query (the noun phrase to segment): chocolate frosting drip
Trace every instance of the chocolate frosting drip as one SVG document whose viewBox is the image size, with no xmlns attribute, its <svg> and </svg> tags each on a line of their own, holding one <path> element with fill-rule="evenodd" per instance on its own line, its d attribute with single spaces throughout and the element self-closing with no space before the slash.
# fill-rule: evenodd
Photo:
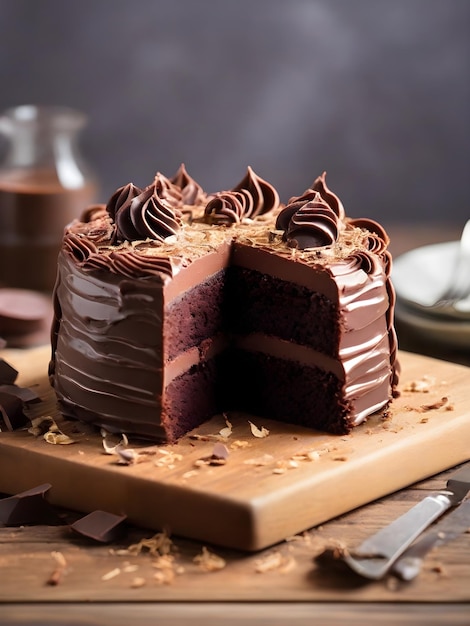
<svg viewBox="0 0 470 626">
<path fill-rule="evenodd" d="M 241 192 L 248 191 L 253 199 L 253 205 L 249 212 L 244 217 L 252 219 L 260 215 L 263 215 L 277 209 L 279 205 L 279 196 L 275 188 L 269 183 L 257 175 L 250 166 L 248 167 L 246 176 L 231 190 L 234 192 Z"/>
<path fill-rule="evenodd" d="M 207 195 L 199 184 L 188 174 L 184 164 L 182 163 L 174 176 L 169 181 L 181 191 L 181 200 L 183 205 L 196 206 L 205 204 L 207 200 Z"/>
<path fill-rule="evenodd" d="M 136 188 L 132 185 L 124 195 L 124 191 L 117 197 L 116 202 L 107 209 L 110 214 L 114 211 L 114 218 L 116 229 L 117 240 L 137 241 L 151 239 L 163 242 L 167 238 L 177 234 L 181 224 L 179 211 L 174 210 L 168 200 L 170 189 L 162 178 L 157 176 L 153 184 L 134 196 Z"/>
<path fill-rule="evenodd" d="M 301 198 L 286 206 L 279 214 L 276 223 L 276 228 L 284 231 L 283 240 L 287 242 L 290 247 L 298 248 L 302 250 L 333 245 L 338 237 L 338 217 L 331 207 L 322 199 L 319 193 L 315 192 L 314 198 L 304 203 Z"/>
</svg>

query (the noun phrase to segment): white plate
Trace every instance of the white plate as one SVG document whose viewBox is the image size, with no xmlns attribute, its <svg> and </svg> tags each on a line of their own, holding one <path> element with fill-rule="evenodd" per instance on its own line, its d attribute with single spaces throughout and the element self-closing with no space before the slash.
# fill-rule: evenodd
<svg viewBox="0 0 470 626">
<path fill-rule="evenodd" d="M 449 320 L 424 314 L 419 310 L 419 306 L 429 306 L 436 300 L 451 281 L 453 268 L 458 252 L 459 242 L 447 242 L 439 244 L 430 245 L 415 249 L 398 257 L 394 261 L 392 273 L 392 279 L 397 295 L 396 312 L 396 319 L 412 329 L 421 338 L 428 338 L 450 346 L 465 349 L 470 347 L 470 319 Z"/>
</svg>

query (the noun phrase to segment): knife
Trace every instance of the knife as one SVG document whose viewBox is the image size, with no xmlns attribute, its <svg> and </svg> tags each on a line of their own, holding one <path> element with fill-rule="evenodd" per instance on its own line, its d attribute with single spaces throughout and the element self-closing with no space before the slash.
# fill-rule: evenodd
<svg viewBox="0 0 470 626">
<path fill-rule="evenodd" d="M 446 489 L 426 497 L 408 511 L 371 537 L 367 539 L 356 549 L 345 553 L 342 558 L 347 565 L 358 574 L 367 578 L 377 580 L 384 576 L 394 563 L 428 526 L 450 508 L 459 504 L 470 490 L 470 463 L 468 463 L 447 481 Z"/>
<path fill-rule="evenodd" d="M 392 572 L 400 577 L 402 580 L 409 581 L 416 577 L 419 573 L 425 556 L 432 548 L 440 546 L 451 541 L 459 536 L 470 528 L 470 500 L 466 500 L 455 509 L 447 514 L 442 520 L 437 523 L 405 551 L 392 566 Z"/>
</svg>

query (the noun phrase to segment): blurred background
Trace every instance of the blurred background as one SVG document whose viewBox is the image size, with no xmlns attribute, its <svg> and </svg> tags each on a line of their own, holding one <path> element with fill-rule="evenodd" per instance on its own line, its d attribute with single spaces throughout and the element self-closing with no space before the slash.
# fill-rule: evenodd
<svg viewBox="0 0 470 626">
<path fill-rule="evenodd" d="M 318 174 L 327 170 L 329 186 L 341 196 L 349 215 L 373 217 L 384 222 L 452 222 L 461 225 L 470 215 L 470 1 L 463 0 L 207 0 L 0 0 L 0 110 L 19 104 L 59 104 L 81 109 L 90 119 L 81 139 L 82 150 L 101 180 L 100 199 L 106 200 L 115 188 L 130 181 L 142 186 L 150 183 L 157 170 L 171 177 L 183 161 L 191 175 L 208 191 L 231 188 L 243 178 L 248 164 L 278 188 L 283 202 L 307 188 Z"/>
</svg>

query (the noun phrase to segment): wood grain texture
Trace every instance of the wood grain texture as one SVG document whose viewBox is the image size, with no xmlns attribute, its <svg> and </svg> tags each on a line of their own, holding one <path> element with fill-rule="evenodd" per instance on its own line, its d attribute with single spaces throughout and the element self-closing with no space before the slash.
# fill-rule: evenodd
<svg viewBox="0 0 470 626">
<path fill-rule="evenodd" d="M 364 605 L 349 603 L 284 604 L 263 602 L 250 604 L 230 603 L 207 604 L 203 603 L 165 603 L 104 605 L 68 604 L 30 604 L 12 607 L 4 607 L 4 614 L 0 616 L 0 626 L 14 626 L 21 623 L 30 626 L 95 626 L 130 626 L 153 626 L 160 624 L 175 626 L 221 626 L 237 626 L 244 624 L 251 626 L 310 626 L 315 623 L 324 626 L 363 626 L 367 624 L 381 624 L 391 626 L 468 626 L 468 605 L 449 606 L 445 604 L 425 606 L 421 604 L 368 604 Z"/>
<path fill-rule="evenodd" d="M 450 543 L 435 549 L 426 559 L 422 572 L 412 583 L 404 583 L 391 576 L 379 581 L 364 581 L 352 573 L 319 566 L 314 559 L 326 546 L 339 543 L 354 546 L 401 514 L 431 492 L 443 488 L 454 469 L 377 501 L 255 554 L 250 554 L 172 536 L 175 577 L 164 579 L 159 558 L 145 550 L 136 555 L 128 547 L 153 536 L 152 531 L 130 526 L 122 540 L 109 546 L 102 545 L 74 534 L 68 526 L 80 515 L 70 511 L 63 511 L 64 526 L 37 526 L 17 528 L 0 528 L 0 604 L 42 602 L 56 603 L 149 602 L 286 602 L 397 603 L 401 605 L 414 602 L 445 603 L 470 602 L 470 534 L 464 534 Z M 207 571 L 193 561 L 201 553 L 203 546 L 225 560 L 225 567 L 217 571 Z M 48 580 L 57 567 L 56 552 L 61 554 L 67 565 L 57 585 L 49 585 Z M 119 620 L 122 616 L 119 605 L 109 607 L 109 613 Z M 59 623 L 60 609 L 56 607 L 50 611 L 55 617 L 49 624 Z M 227 614 L 219 607 L 219 617 Z M 0 605 L 0 616 L 6 614 Z M 336 606 L 338 616 L 343 609 Z"/>
<path fill-rule="evenodd" d="M 129 445 L 141 455 L 135 464 L 126 467 L 116 462 L 118 457 L 104 454 L 101 434 L 76 422 L 66 422 L 59 416 L 46 377 L 49 349 L 41 348 L 30 352 L 10 351 L 3 356 L 20 371 L 19 384 L 37 387 L 45 401 L 32 409 L 35 415 L 52 415 L 61 429 L 76 442 L 72 445 L 51 445 L 25 430 L 0 434 L 0 491 L 13 494 L 45 482 L 52 483 L 49 499 L 52 503 L 82 512 L 100 509 L 127 516 L 131 523 L 155 530 L 168 529 L 173 534 L 232 548 L 250 551 L 260 550 L 426 477 L 467 460 L 470 455 L 470 421 L 468 388 L 469 368 L 406 353 L 399 355 L 402 365 L 401 396 L 390 408 L 388 417 L 376 415 L 349 435 L 340 437 L 251 417 L 256 425 L 270 430 L 266 438 L 253 437 L 247 415 L 231 414 L 232 434 L 225 441 L 230 453 L 225 466 L 199 465 L 200 460 L 211 456 L 215 439 L 225 424 L 221 416 L 214 418 L 194 432 L 198 439 L 187 436 L 174 446 L 150 446 L 131 441 Z M 425 391 L 406 391 L 412 384 L 425 381 Z M 12 467 L 21 467 L 21 472 L 11 472 Z M 168 454 L 172 455 L 172 462 L 167 463 Z"/>
</svg>

